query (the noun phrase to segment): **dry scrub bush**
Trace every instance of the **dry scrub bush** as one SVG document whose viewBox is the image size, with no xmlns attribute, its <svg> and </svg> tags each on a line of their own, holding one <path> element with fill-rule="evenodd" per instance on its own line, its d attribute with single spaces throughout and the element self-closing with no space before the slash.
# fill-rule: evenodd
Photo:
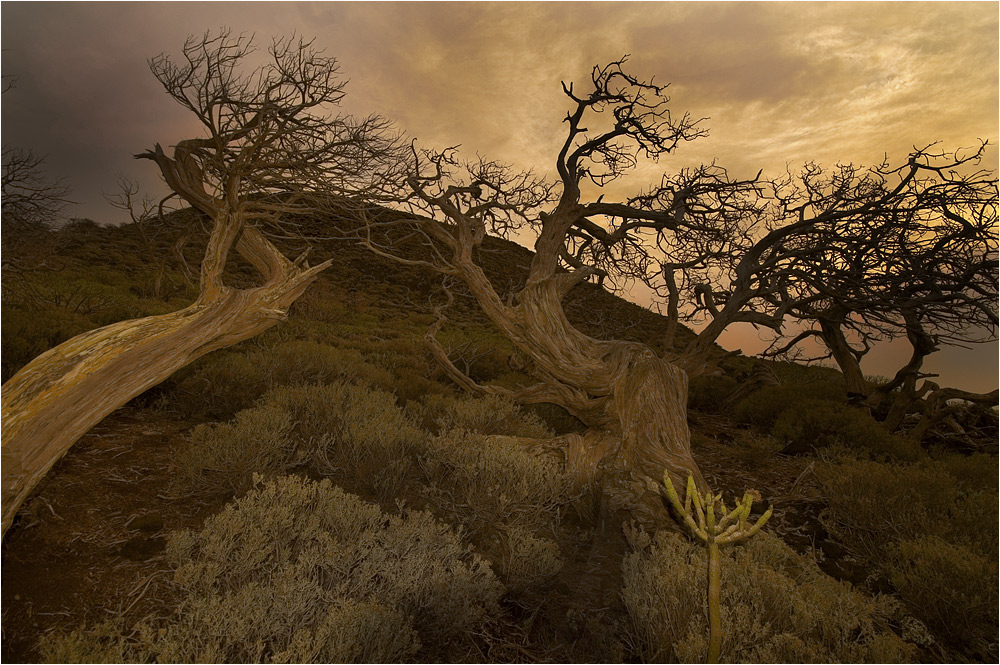
<svg viewBox="0 0 1000 665">
<path fill-rule="evenodd" d="M 844 404 L 846 400 L 843 386 L 830 381 L 816 381 L 807 383 L 785 383 L 775 386 L 766 386 L 752 393 L 735 404 L 732 411 L 734 419 L 753 426 L 763 431 L 770 431 L 780 416 L 784 413 L 798 410 L 802 402 L 809 400 L 821 400 Z"/>
<path fill-rule="evenodd" d="M 535 455 L 523 448 L 514 437 L 486 436 L 461 430 L 452 430 L 429 441 L 421 463 L 428 486 L 427 497 L 434 510 L 451 521 L 462 524 L 474 538 L 488 537 L 504 526 L 518 526 L 531 530 L 547 529 L 559 521 L 562 507 L 569 501 L 570 479 L 552 458 Z"/>
<path fill-rule="evenodd" d="M 319 384 L 345 380 L 387 388 L 394 384 L 391 374 L 364 361 L 359 352 L 309 341 L 290 341 L 276 345 L 271 349 L 245 353 L 230 351 L 215 354 L 188 370 L 185 376 L 179 378 L 175 393 L 188 394 L 188 399 L 181 397 L 180 404 L 191 413 L 209 413 L 225 417 L 250 406 L 269 389 L 282 385 Z"/>
<path fill-rule="evenodd" d="M 877 573 L 890 580 L 914 616 L 926 624 L 943 644 L 964 658 L 979 660 L 990 657 L 985 648 L 997 640 L 997 579 L 998 511 L 996 490 L 995 459 L 985 455 L 977 462 L 990 465 L 994 473 L 991 477 L 954 458 L 914 465 L 893 465 L 861 460 L 846 460 L 816 469 L 828 504 L 823 523 L 840 542 Z"/>
<path fill-rule="evenodd" d="M 199 426 L 193 431 L 189 448 L 178 460 L 182 488 L 197 493 L 241 493 L 250 487 L 254 472 L 273 476 L 306 464 L 323 475 L 344 475 L 374 491 L 381 500 L 392 500 L 400 488 L 411 465 L 409 460 L 422 448 L 423 434 L 413 426 L 397 406 L 391 394 L 347 383 L 336 382 L 328 385 L 278 387 L 266 394 L 255 407 L 239 412 L 232 423 Z"/>
<path fill-rule="evenodd" d="M 941 464 L 956 481 L 961 488 L 976 491 L 988 490 L 996 493 L 998 489 L 997 456 L 984 453 L 979 453 L 967 455 L 938 450 L 934 461 Z"/>
<path fill-rule="evenodd" d="M 51 663 L 111 663 L 144 662 L 147 655 L 125 636 L 125 629 L 119 617 L 104 621 L 89 628 L 83 627 L 67 632 L 53 632 L 41 636 L 38 641 L 40 662 Z"/>
<path fill-rule="evenodd" d="M 510 371 L 508 363 L 512 355 L 518 353 L 511 341 L 497 330 L 473 324 L 460 327 L 446 326 L 437 336 L 438 341 L 447 349 L 452 360 L 475 381 L 481 383 L 491 383 L 498 377 Z"/>
<path fill-rule="evenodd" d="M 995 550 L 985 558 L 965 547 L 954 545 L 937 536 L 931 535 L 896 543 L 890 547 L 886 567 L 891 573 L 891 581 L 897 593 L 921 620 L 952 649 L 975 661 L 988 662 L 996 657 L 998 614 L 998 574 Z"/>
<path fill-rule="evenodd" d="M 424 409 L 416 408 L 415 412 L 430 431 L 445 432 L 452 429 L 462 429 L 472 433 L 487 435 L 498 435 L 539 439 L 550 438 L 554 436 L 552 432 L 537 415 L 524 411 L 512 400 L 503 396 L 490 395 L 483 397 L 444 395 L 429 395 L 423 399 Z"/>
<path fill-rule="evenodd" d="M 558 544 L 546 537 L 539 537 L 523 527 L 515 525 L 504 528 L 501 538 L 502 543 L 499 559 L 499 571 L 501 580 L 514 598 L 534 599 L 552 583 L 564 565 Z"/>
<path fill-rule="evenodd" d="M 26 364 L 42 353 L 76 335 L 96 327 L 86 316 L 55 307 L 23 308 L 3 304 L 2 311 L 2 379 L 4 383 Z"/>
<path fill-rule="evenodd" d="M 722 625 L 726 627 L 721 650 L 721 662 L 906 662 L 914 656 L 914 649 L 887 628 L 896 611 L 889 599 L 864 595 L 822 573 L 813 561 L 795 553 L 779 539 L 763 532 L 739 549 L 727 551 L 722 558 Z M 628 532 L 634 550 L 623 560 L 623 600 L 629 615 L 626 638 L 643 662 L 701 662 L 707 650 L 707 608 L 703 590 L 707 557 L 705 551 L 673 533 L 660 532 L 653 538 L 643 532 Z"/>
<path fill-rule="evenodd" d="M 732 448 L 736 456 L 745 462 L 751 464 L 761 464 L 783 450 L 784 445 L 774 438 L 767 435 L 762 435 L 752 430 L 744 430 L 737 435 L 732 444 Z"/>
<path fill-rule="evenodd" d="M 461 430 L 450 430 L 447 434 L 429 439 L 425 453 L 420 460 L 426 484 L 424 495 L 431 509 L 449 522 L 462 525 L 473 542 L 496 564 L 495 569 L 510 593 L 510 598 L 521 603 L 533 604 L 562 568 L 563 562 L 558 545 L 541 533 L 555 531 L 561 518 L 563 507 L 570 502 L 570 479 L 553 459 L 532 454 L 510 437 L 481 435 Z"/>
<path fill-rule="evenodd" d="M 266 404 L 239 412 L 231 423 L 202 424 L 192 430 L 187 448 L 175 460 L 178 469 L 177 482 L 181 491 L 205 495 L 239 495 L 251 488 L 253 473 L 272 474 L 285 472 L 304 461 L 303 453 L 290 436 L 292 421 L 288 413 L 271 405 Z"/>
<path fill-rule="evenodd" d="M 200 533 L 187 530 L 170 534 L 166 555 L 175 569 L 174 582 L 180 600 L 174 614 L 158 625 L 142 624 L 128 642 L 124 660 L 154 662 L 397 662 L 412 659 L 423 644 L 423 654 L 430 659 L 447 657 L 451 647 L 497 612 L 501 588 L 486 562 L 471 553 L 456 533 L 424 512 L 412 512 L 402 516 L 389 515 L 328 483 L 284 477 L 257 487 L 207 520 Z M 115 640 L 92 631 L 89 642 L 78 633 L 50 636 L 42 642 L 43 654 L 54 655 L 89 649 L 79 657 L 114 653 Z"/>
<path fill-rule="evenodd" d="M 784 445 L 785 452 L 798 453 L 839 445 L 857 453 L 870 455 L 875 458 L 907 462 L 915 461 L 923 455 L 919 442 L 889 433 L 867 414 L 860 409 L 824 400 L 805 400 L 798 403 L 796 407 L 785 411 L 779 416 L 771 429 L 771 435 Z"/>
<path fill-rule="evenodd" d="M 726 399 L 739 385 L 736 380 L 728 376 L 698 376 L 690 379 L 688 394 L 688 407 L 693 410 L 711 413 L 720 413 L 724 408 Z"/>
<path fill-rule="evenodd" d="M 927 461 L 913 465 L 884 464 L 870 461 L 844 459 L 840 463 L 817 466 L 817 473 L 828 507 L 824 515 L 824 526 L 854 553 L 876 564 L 884 558 L 888 543 L 928 535 L 938 535 L 985 553 L 995 552 L 998 538 L 996 493 L 994 488 L 973 488 L 956 481 L 945 463 Z"/>
<path fill-rule="evenodd" d="M 267 394 L 262 401 L 289 413 L 295 424 L 292 435 L 312 451 L 311 466 L 323 475 L 343 474 L 372 488 L 382 500 L 392 499 L 404 481 L 412 459 L 423 447 L 424 434 L 415 427 L 396 404 L 396 398 L 388 392 L 345 383 L 335 383 L 325 386 L 295 386 L 278 388 Z"/>
</svg>

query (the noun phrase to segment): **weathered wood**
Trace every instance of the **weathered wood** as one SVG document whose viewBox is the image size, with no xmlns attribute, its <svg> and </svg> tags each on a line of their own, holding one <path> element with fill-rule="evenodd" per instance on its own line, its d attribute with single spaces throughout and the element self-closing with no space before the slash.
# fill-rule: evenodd
<svg viewBox="0 0 1000 665">
<path fill-rule="evenodd" d="M 475 383 L 454 366 L 433 336 L 443 319 L 439 319 L 426 337 L 433 354 L 453 379 L 466 390 L 489 394 L 503 393 L 523 403 L 551 402 L 561 406 L 590 428 L 581 436 L 564 437 L 538 445 L 560 449 L 567 468 L 578 479 L 578 486 L 592 485 L 599 487 L 610 510 L 627 511 L 634 520 L 659 526 L 670 521 L 657 486 L 665 471 L 683 488 L 691 474 L 701 492 L 708 487 L 692 455 L 687 420 L 688 375 L 682 368 L 660 357 L 645 345 L 633 342 L 596 340 L 582 333 L 569 322 L 561 305 L 565 292 L 561 273 L 527 283 L 514 306 L 503 305 L 477 265 L 462 265 L 462 276 L 484 311 L 512 342 L 533 361 L 533 373 L 543 382 L 519 392 Z"/>
<path fill-rule="evenodd" d="M 254 336 L 284 319 L 288 308 L 330 262 L 305 271 L 289 272 L 258 288 L 239 290 L 224 288 L 211 298 L 203 297 L 194 304 L 178 312 L 115 323 L 77 336 L 35 358 L 2 386 L 2 526 L 5 533 L 20 506 L 48 470 L 58 461 L 83 434 L 114 410 L 203 355 Z"/>
</svg>

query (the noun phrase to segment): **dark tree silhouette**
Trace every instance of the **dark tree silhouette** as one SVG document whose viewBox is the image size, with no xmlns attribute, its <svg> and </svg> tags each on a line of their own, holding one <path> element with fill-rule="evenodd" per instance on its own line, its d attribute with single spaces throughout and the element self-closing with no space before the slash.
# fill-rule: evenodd
<svg viewBox="0 0 1000 665">
<path fill-rule="evenodd" d="M 978 168 L 986 143 L 966 154 L 938 152 L 931 147 L 913 152 L 904 166 L 892 170 L 886 163 L 865 171 L 848 164 L 828 173 L 811 164 L 794 187 L 789 181 L 779 190 L 784 204 L 792 214 L 803 206 L 847 209 L 866 203 L 864 214 L 843 216 L 830 223 L 831 238 L 803 238 L 800 257 L 775 278 L 786 280 L 787 315 L 806 326 L 795 335 L 776 339 L 765 355 L 782 355 L 808 338 L 819 339 L 826 351 L 819 358 L 833 358 L 842 371 L 851 400 L 878 410 L 892 393 L 892 405 L 884 415 L 886 427 L 894 431 L 919 398 L 918 384 L 924 359 L 943 345 L 960 345 L 995 341 L 998 321 L 997 184 L 993 173 Z M 878 342 L 905 336 L 912 348 L 911 357 L 886 384 L 874 386 L 865 381 L 860 361 Z"/>
<path fill-rule="evenodd" d="M 778 330 L 795 304 L 797 271 L 804 252 L 834 245 L 838 224 L 877 218 L 913 196 L 921 201 L 933 192 L 923 180 L 906 177 L 899 187 L 858 185 L 851 196 L 814 196 L 809 169 L 793 187 L 791 182 L 733 178 L 715 163 L 662 176 L 658 184 L 631 197 L 608 201 L 610 194 L 595 195 L 635 167 L 640 159 L 655 160 L 706 134 L 701 120 L 671 112 L 665 87 L 641 80 L 625 71 L 626 58 L 594 69 L 586 92 L 562 84 L 571 107 L 565 118 L 566 136 L 556 158 L 558 182 L 551 184 L 531 173 L 519 173 L 485 158 L 462 163 L 454 149 L 439 151 L 412 149 L 410 173 L 394 200 L 413 215 L 370 215 L 365 243 L 375 252 L 394 257 L 392 239 L 419 233 L 430 252 L 420 263 L 465 283 L 491 321 L 532 361 L 530 369 L 539 383 L 516 390 L 476 384 L 452 363 L 433 335 L 444 322 L 444 308 L 426 340 L 453 380 L 472 392 L 506 394 L 523 403 L 551 402 L 562 406 L 587 426 L 584 434 L 523 443 L 560 454 L 582 483 L 600 486 L 607 508 L 625 510 L 642 521 L 663 522 L 666 516 L 657 481 L 667 469 L 675 486 L 684 487 L 690 473 L 702 492 L 707 486 L 692 456 L 686 414 L 688 377 L 711 371 L 722 353 L 714 343 L 726 328 L 741 321 Z M 591 278 L 617 290 L 638 279 L 664 297 L 667 320 L 662 344 L 652 346 L 628 341 L 593 339 L 568 322 L 561 303 L 571 288 Z M 476 262 L 477 249 L 487 233 L 504 235 L 516 230 L 535 233 L 535 253 L 525 285 L 507 298 L 502 298 Z M 680 321 L 701 321 L 703 327 L 689 343 L 675 349 L 675 332 Z"/>
</svg>

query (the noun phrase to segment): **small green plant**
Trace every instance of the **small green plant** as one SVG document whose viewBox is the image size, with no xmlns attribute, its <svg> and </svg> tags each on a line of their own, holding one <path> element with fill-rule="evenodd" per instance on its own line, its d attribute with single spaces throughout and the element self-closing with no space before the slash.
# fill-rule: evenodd
<svg viewBox="0 0 1000 665">
<path fill-rule="evenodd" d="M 751 490 L 745 492 L 744 497 L 731 512 L 727 512 L 721 493 L 714 496 L 710 490 L 703 497 L 698 493 L 693 476 L 689 475 L 685 501 L 682 506 L 668 473 L 664 473 L 664 483 L 668 498 L 692 536 L 700 541 L 707 547 L 709 556 L 708 575 L 708 601 L 710 632 L 707 662 L 718 663 L 722 639 L 720 610 L 721 566 L 720 547 L 743 543 L 759 531 L 772 515 L 771 507 L 752 525 L 748 526 L 748 520 L 754 498 L 759 499 L 759 494 Z M 716 507 L 722 519 L 716 520 Z"/>
<path fill-rule="evenodd" d="M 820 569 L 812 556 L 800 554 L 763 528 L 754 538 L 722 555 L 721 617 L 723 625 L 740 627 L 724 634 L 719 660 L 734 663 L 917 663 L 913 642 L 923 638 L 920 624 L 904 612 L 902 604 L 887 594 L 872 595 L 833 578 Z M 622 600 L 628 614 L 621 633 L 628 653 L 626 662 L 693 663 L 705 660 L 709 636 L 705 594 L 700 593 L 708 560 L 706 548 L 674 531 L 662 530 L 652 535 L 626 525 L 625 535 L 631 547 L 622 564 Z"/>
</svg>

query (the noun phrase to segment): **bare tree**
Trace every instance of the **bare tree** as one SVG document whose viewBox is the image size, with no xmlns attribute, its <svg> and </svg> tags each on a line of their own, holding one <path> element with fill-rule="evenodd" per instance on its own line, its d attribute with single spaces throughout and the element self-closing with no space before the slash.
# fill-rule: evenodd
<svg viewBox="0 0 1000 665">
<path fill-rule="evenodd" d="M 780 268 L 785 274 L 771 276 L 789 284 L 783 295 L 789 317 L 807 326 L 793 336 L 777 337 L 765 355 L 779 355 L 813 337 L 826 348 L 820 358 L 833 358 L 843 372 L 849 397 L 875 410 L 893 393 L 892 406 L 884 415 L 887 428 L 896 429 L 919 397 L 917 381 L 930 375 L 920 372 L 925 358 L 943 345 L 963 345 L 997 340 L 997 184 L 993 173 L 978 168 L 986 143 L 966 154 L 938 152 L 932 147 L 914 151 L 904 166 L 893 169 L 885 163 L 866 170 L 844 164 L 829 174 L 812 164 L 795 181 L 787 180 L 779 189 L 780 200 L 792 215 L 804 206 L 848 210 L 869 201 L 865 215 L 846 215 L 831 221 L 832 242 L 821 238 L 802 238 L 796 260 Z M 911 357 L 888 382 L 876 387 L 865 381 L 860 361 L 878 342 L 905 336 L 912 348 Z"/>
<path fill-rule="evenodd" d="M 173 193 L 157 202 L 150 195 L 142 193 L 138 180 L 126 174 L 118 174 L 118 190 L 114 193 L 105 193 L 104 198 L 111 206 L 127 212 L 131 222 L 138 231 L 150 266 L 157 267 L 153 283 L 148 295 L 156 299 L 168 300 L 171 295 L 181 289 L 183 285 L 169 285 L 168 268 L 172 258 L 178 264 L 187 283 L 192 284 L 194 276 L 182 253 L 183 246 L 189 241 L 197 225 L 197 215 L 184 216 L 190 220 L 179 229 L 165 215 L 165 204 L 177 195 Z M 169 245 L 170 253 L 164 252 L 165 245 Z"/>
<path fill-rule="evenodd" d="M 601 487 L 608 509 L 623 509 L 642 521 L 662 522 L 666 514 L 656 481 L 667 470 L 676 486 L 685 487 L 690 473 L 702 492 L 707 486 L 691 453 L 686 408 L 688 378 L 710 371 L 723 354 L 714 343 L 728 326 L 743 322 L 779 331 L 793 301 L 793 267 L 806 246 L 833 244 L 838 219 L 864 220 L 894 206 L 901 192 L 893 187 L 848 200 L 793 200 L 786 195 L 788 183 L 734 178 L 715 163 L 664 176 L 650 189 L 616 202 L 590 196 L 630 171 L 640 159 L 657 159 L 706 134 L 701 120 L 671 113 L 665 87 L 641 80 L 624 71 L 625 59 L 594 69 L 588 89 L 583 95 L 564 82 L 563 89 L 571 104 L 565 120 L 567 133 L 556 160 L 557 184 L 484 160 L 462 163 L 452 148 L 440 152 L 412 149 L 411 170 L 397 204 L 408 205 L 411 216 L 370 214 L 364 243 L 379 254 L 426 266 L 463 281 L 492 322 L 532 361 L 530 369 L 539 383 L 517 390 L 477 384 L 455 366 L 433 336 L 444 323 L 444 307 L 426 340 L 453 380 L 472 392 L 506 394 L 523 403 L 550 402 L 561 406 L 585 424 L 586 432 L 549 441 L 525 441 L 526 445 L 559 452 L 581 482 Z M 664 297 L 667 316 L 663 339 L 650 345 L 618 340 L 595 340 L 569 323 L 561 302 L 575 286 L 592 278 L 615 290 L 640 280 Z M 486 233 L 504 235 L 515 228 L 535 232 L 535 252 L 525 284 L 507 299 L 500 296 L 475 259 Z M 393 252 L 393 241 L 419 233 L 428 247 L 427 259 L 400 258 Z M 674 348 L 680 321 L 700 322 L 700 332 L 683 347 Z"/>
<path fill-rule="evenodd" d="M 47 177 L 44 166 L 45 157 L 26 149 L 5 145 L 2 149 L 2 214 L 0 218 L 0 238 L 3 248 L 2 270 L 3 280 L 2 296 L 5 303 L 11 300 L 35 300 L 37 295 L 28 278 L 27 274 L 52 267 L 47 262 L 53 246 L 51 231 L 67 206 L 72 203 L 68 199 L 70 188 L 61 180 L 52 180 Z M 12 75 L 4 75 L 2 90 L 4 94 L 14 88 L 17 78 Z"/>
<path fill-rule="evenodd" d="M 598 484 L 610 510 L 627 509 L 638 519 L 659 522 L 664 508 L 655 482 L 666 468 L 683 488 L 690 472 L 702 489 L 707 486 L 691 454 L 686 415 L 688 372 L 703 371 L 712 351 L 713 330 L 696 340 L 685 353 L 656 354 L 648 345 L 625 341 L 593 339 L 569 323 L 561 303 L 575 286 L 593 277 L 609 283 L 649 265 L 663 239 L 673 237 L 692 264 L 724 250 L 721 246 L 746 236 L 745 219 L 757 204 L 760 186 L 754 181 L 733 180 L 720 168 L 709 166 L 664 179 L 659 187 L 622 202 L 582 201 L 584 180 L 600 189 L 634 167 L 637 156 L 656 158 L 706 133 L 698 121 L 685 114 L 676 118 L 669 112 L 664 87 L 640 81 L 623 70 L 624 59 L 593 70 L 592 90 L 581 97 L 566 83 L 563 89 L 574 106 L 566 118 L 568 132 L 557 157 L 558 185 L 483 159 L 463 165 L 451 149 L 440 152 L 411 150 L 412 169 L 400 200 L 419 216 L 372 216 L 365 241 L 372 250 L 392 257 L 391 236 L 416 228 L 431 251 L 427 260 L 400 259 L 423 264 L 464 281 L 490 320 L 530 358 L 537 384 L 515 391 L 476 384 L 453 364 L 433 336 L 444 322 L 444 307 L 427 337 L 432 351 L 455 381 L 472 392 L 508 394 L 522 403 L 550 402 L 560 405 L 589 428 L 582 434 L 526 444 L 559 451 L 582 484 Z M 474 259 L 486 233 L 502 235 L 514 229 L 531 229 L 538 234 L 526 284 L 504 300 Z M 696 228 L 706 234 L 704 241 L 690 238 Z M 739 320 L 732 306 L 723 315 Z"/>
<path fill-rule="evenodd" d="M 40 268 L 45 259 L 45 247 L 53 225 L 70 202 L 67 198 L 70 190 L 62 180 L 51 180 L 46 176 L 44 166 L 45 158 L 29 150 L 4 145 L 2 152 L 2 223 L 3 269 L 6 294 L 11 282 L 21 281 L 24 272 Z"/>
<path fill-rule="evenodd" d="M 2 213 L 6 224 L 13 224 L 19 227 L 46 225 L 50 225 L 70 202 L 67 198 L 70 189 L 61 181 L 50 181 L 44 174 L 44 157 L 36 154 L 29 150 L 4 146 L 2 153 L 3 172 L 2 177 Z"/>
<path fill-rule="evenodd" d="M 370 183 L 373 173 L 391 152 L 392 138 L 386 134 L 386 122 L 374 117 L 357 120 L 328 113 L 343 97 L 344 84 L 337 76 L 337 63 L 301 40 L 275 40 L 270 46 L 266 63 L 246 73 L 241 68 L 253 51 L 252 40 L 224 31 L 187 40 L 179 61 L 162 54 L 150 61 L 150 68 L 170 96 L 193 114 L 203 126 L 204 137 L 178 141 L 170 156 L 158 145 L 136 157 L 154 161 L 171 191 L 205 216 L 208 241 L 200 271 L 198 297 L 192 305 L 174 313 L 116 323 L 78 336 L 36 358 L 3 385 L 3 527 L 6 532 L 20 504 L 43 475 L 82 434 L 114 409 L 202 355 L 255 335 L 286 318 L 288 308 L 330 262 L 308 267 L 304 256 L 289 261 L 267 238 L 268 233 L 295 233 L 294 216 L 318 212 L 333 193 L 359 195 Z M 239 289 L 224 284 L 224 268 L 232 248 L 263 276 L 258 287 Z"/>
</svg>

